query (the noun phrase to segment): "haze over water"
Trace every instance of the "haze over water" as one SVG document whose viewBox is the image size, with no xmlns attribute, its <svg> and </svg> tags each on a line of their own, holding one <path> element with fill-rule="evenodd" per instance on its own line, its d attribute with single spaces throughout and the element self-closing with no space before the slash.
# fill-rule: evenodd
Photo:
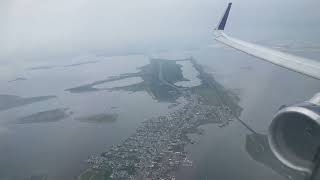
<svg viewBox="0 0 320 180">
<path fill-rule="evenodd" d="M 239 103 L 243 110 L 240 118 L 252 127 L 257 133 L 266 134 L 273 116 L 281 105 L 305 101 L 320 90 L 319 81 L 279 68 L 213 42 L 212 29 L 228 1 L 165 1 L 153 3 L 145 1 L 138 3 L 123 1 L 98 2 L 94 1 L 51 1 L 46 2 L 31 0 L 25 2 L 13 1 L 4 1 L 0 3 L 0 24 L 4 27 L 0 31 L 0 88 L 0 101 L 0 127 L 0 179 L 22 179 L 35 175 L 48 175 L 50 179 L 68 180 L 78 175 L 86 166 L 85 161 L 89 155 L 102 153 L 114 144 L 118 144 L 134 133 L 144 120 L 168 113 L 172 103 L 159 101 L 146 92 L 110 91 L 106 90 L 82 93 L 72 93 L 65 90 L 75 87 L 127 73 L 139 72 L 138 68 L 148 64 L 151 58 L 180 59 L 192 57 L 224 87 L 236 93 L 240 99 Z M 318 59 L 320 54 L 319 24 L 318 1 L 247 1 L 235 2 L 227 29 L 234 36 L 307 57 Z M 246 136 L 252 133 L 235 120 L 228 126 L 221 128 L 214 124 L 203 125 L 204 135 L 191 135 L 197 143 L 186 147 L 195 165 L 191 168 L 178 170 L 177 175 L 178 179 L 261 179 L 285 179 L 282 175 L 250 156 L 246 149 Z M 24 117 L 57 109 L 61 110 L 61 118 L 48 122 L 20 123 Z M 117 120 L 103 123 L 78 121 L 78 118 L 104 113 L 118 115 Z M 137 79 L 129 80 L 124 85 L 137 83 Z M 190 71 L 190 78 L 196 73 Z"/>
</svg>

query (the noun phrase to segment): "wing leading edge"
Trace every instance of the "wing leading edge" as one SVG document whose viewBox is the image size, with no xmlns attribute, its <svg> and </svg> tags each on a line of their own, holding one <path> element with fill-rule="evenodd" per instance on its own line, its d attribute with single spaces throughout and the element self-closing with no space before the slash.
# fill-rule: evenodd
<svg viewBox="0 0 320 180">
<path fill-rule="evenodd" d="M 246 53 L 250 55 L 254 56 L 271 63 L 288 69 L 297 72 L 314 78 L 320 80 L 320 62 L 313 60 L 300 57 L 292 55 L 287 53 L 281 52 L 271 49 L 255 44 L 237 39 L 226 35 L 223 31 L 225 27 L 231 7 L 232 3 L 229 3 L 227 8 L 218 26 L 215 30 L 214 35 L 216 40 L 226 45 Z"/>
</svg>

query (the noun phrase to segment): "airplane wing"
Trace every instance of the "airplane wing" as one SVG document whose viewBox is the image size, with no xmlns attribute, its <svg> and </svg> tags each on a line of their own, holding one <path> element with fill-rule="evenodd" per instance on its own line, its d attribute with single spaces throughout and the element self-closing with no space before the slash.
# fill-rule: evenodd
<svg viewBox="0 0 320 180">
<path fill-rule="evenodd" d="M 224 33 L 225 26 L 228 18 L 232 3 L 229 3 L 227 8 L 219 23 L 217 28 L 214 31 L 214 35 L 216 40 L 226 45 L 261 59 L 290 70 L 312 77 L 316 79 L 320 80 L 320 62 L 313 60 L 304 58 L 271 49 L 255 44 L 237 39 L 229 36 Z"/>
</svg>

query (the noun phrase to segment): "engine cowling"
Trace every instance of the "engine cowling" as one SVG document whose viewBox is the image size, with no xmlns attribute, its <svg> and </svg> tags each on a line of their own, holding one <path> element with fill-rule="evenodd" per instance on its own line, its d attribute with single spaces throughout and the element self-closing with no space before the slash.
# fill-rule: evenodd
<svg viewBox="0 0 320 180">
<path fill-rule="evenodd" d="M 268 138 L 271 149 L 277 158 L 284 164 L 293 169 L 311 174 L 315 166 L 316 162 L 320 160 L 320 94 L 318 94 L 309 101 L 291 106 L 284 107 L 283 106 L 275 116 L 270 126 Z"/>
</svg>

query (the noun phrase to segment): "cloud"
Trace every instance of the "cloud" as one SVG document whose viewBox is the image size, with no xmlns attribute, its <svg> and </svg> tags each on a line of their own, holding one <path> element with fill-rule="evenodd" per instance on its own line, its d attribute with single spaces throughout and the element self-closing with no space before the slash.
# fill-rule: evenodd
<svg viewBox="0 0 320 180">
<path fill-rule="evenodd" d="M 210 42 L 212 29 L 228 1 L 223 0 L 111 0 L 5 0 L 0 2 L 1 12 L 0 23 L 1 27 L 0 34 L 0 56 L 14 57 L 18 55 L 23 56 L 38 54 L 57 54 L 63 52 L 74 52 L 89 51 L 93 49 L 118 49 L 132 47 L 146 48 L 152 46 L 179 46 Z M 234 8 L 231 15 L 233 31 L 245 27 L 269 25 L 278 26 L 285 22 L 289 25 L 298 25 L 300 21 L 304 23 L 308 22 L 312 23 L 319 18 L 319 14 L 315 9 L 319 3 L 315 0 L 311 0 L 302 2 L 297 0 L 288 1 L 278 1 L 274 0 L 262 1 L 245 0 L 234 2 Z M 314 10 L 314 14 L 309 14 Z M 296 13 L 298 9 L 300 13 Z"/>
</svg>

